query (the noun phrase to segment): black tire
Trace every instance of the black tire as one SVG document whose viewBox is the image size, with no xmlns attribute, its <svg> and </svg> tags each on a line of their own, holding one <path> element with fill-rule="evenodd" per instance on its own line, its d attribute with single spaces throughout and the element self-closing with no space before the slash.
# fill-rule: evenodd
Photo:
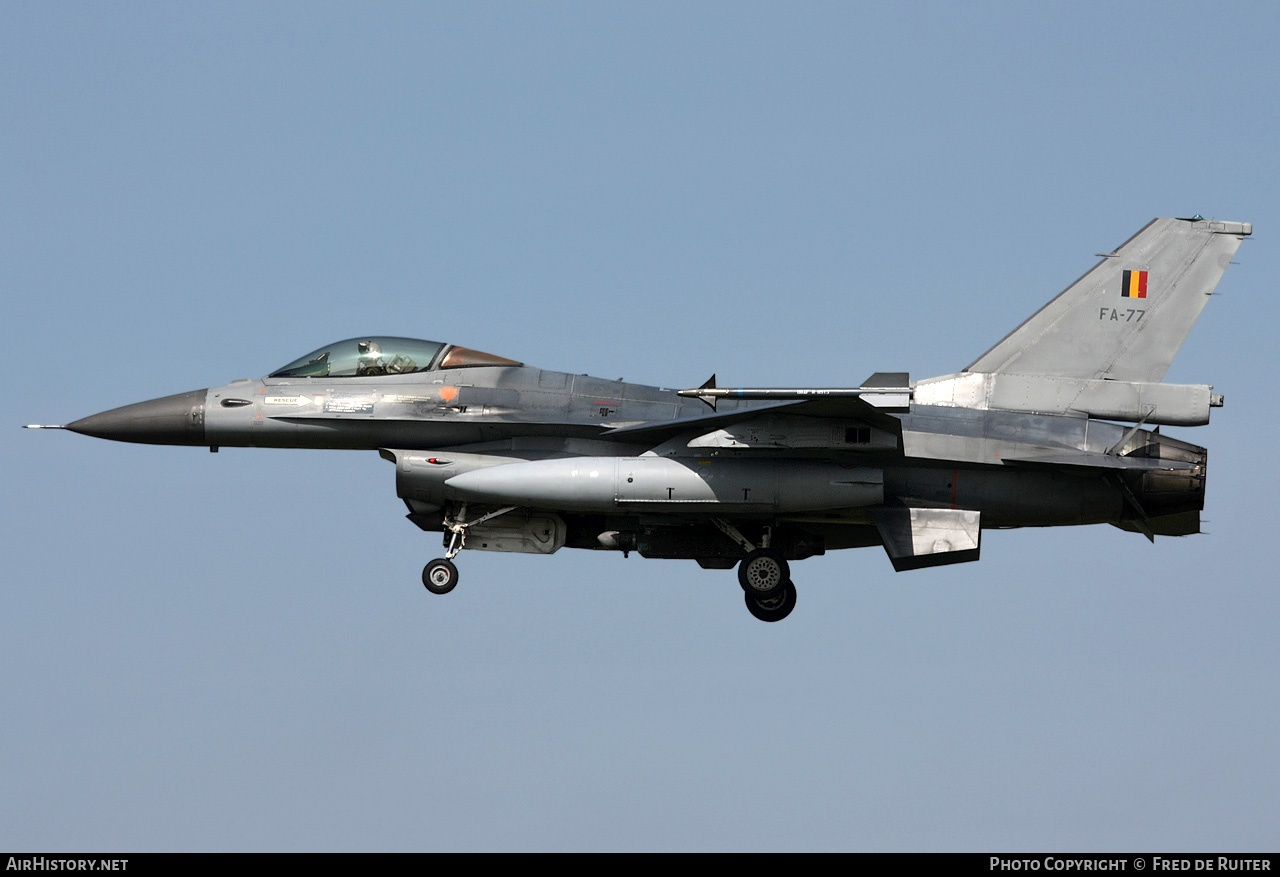
<svg viewBox="0 0 1280 877">
<path fill-rule="evenodd" d="M 458 582 L 459 574 L 455 565 L 447 559 L 434 559 L 423 568 L 422 578 L 423 584 L 432 594 L 446 594 L 455 588 Z"/>
<path fill-rule="evenodd" d="M 772 549 L 761 548 L 751 551 L 740 563 L 738 569 L 739 583 L 745 593 L 758 599 L 762 599 L 777 596 L 790 579 L 788 563 L 780 553 Z"/>
<path fill-rule="evenodd" d="M 762 599 L 755 598 L 750 594 L 744 594 L 747 609 L 756 618 L 765 622 L 777 622 L 787 617 L 795 607 L 797 596 L 796 587 L 788 580 L 781 593 L 774 597 Z"/>
</svg>

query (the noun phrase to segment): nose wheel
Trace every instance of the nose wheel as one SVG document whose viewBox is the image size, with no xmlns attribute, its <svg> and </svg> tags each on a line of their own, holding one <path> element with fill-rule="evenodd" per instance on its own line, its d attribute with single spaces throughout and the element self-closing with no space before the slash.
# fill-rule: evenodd
<svg viewBox="0 0 1280 877">
<path fill-rule="evenodd" d="M 448 550 L 445 557 L 433 560 L 423 568 L 422 581 L 427 590 L 435 594 L 445 594 L 453 590 L 457 585 L 459 574 L 453 560 L 465 546 L 467 533 L 470 528 L 486 522 L 514 510 L 516 506 L 509 506 L 497 509 L 470 521 L 466 521 L 467 505 L 463 502 L 456 517 L 445 516 L 443 523 Z"/>
<path fill-rule="evenodd" d="M 422 578 L 423 583 L 427 590 L 435 594 L 446 594 L 455 588 L 458 582 L 459 574 L 456 566 L 451 560 L 441 558 L 430 561 L 423 569 Z"/>
</svg>

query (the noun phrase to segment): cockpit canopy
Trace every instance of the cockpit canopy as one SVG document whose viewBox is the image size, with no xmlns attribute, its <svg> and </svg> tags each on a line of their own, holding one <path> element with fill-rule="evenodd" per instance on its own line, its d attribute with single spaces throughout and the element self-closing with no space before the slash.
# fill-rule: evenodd
<svg viewBox="0 0 1280 877">
<path fill-rule="evenodd" d="M 478 351 L 437 342 L 390 336 L 362 336 L 326 345 L 292 362 L 271 374 L 272 378 L 344 377 L 404 374 L 438 369 L 481 366 L 518 366 L 522 363 Z"/>
</svg>

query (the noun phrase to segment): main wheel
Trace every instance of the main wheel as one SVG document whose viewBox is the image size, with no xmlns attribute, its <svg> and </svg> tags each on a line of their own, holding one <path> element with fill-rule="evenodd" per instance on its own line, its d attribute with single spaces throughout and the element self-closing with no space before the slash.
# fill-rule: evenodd
<svg viewBox="0 0 1280 877">
<path fill-rule="evenodd" d="M 423 568 L 422 579 L 424 586 L 431 592 L 435 594 L 444 594 L 454 589 L 458 582 L 459 574 L 455 565 L 447 559 L 434 559 Z"/>
<path fill-rule="evenodd" d="M 751 551 L 741 562 L 737 571 L 740 584 L 745 593 L 758 599 L 776 596 L 789 580 L 789 567 L 782 554 L 772 549 L 761 548 Z"/>
<path fill-rule="evenodd" d="M 795 607 L 797 596 L 796 587 L 788 580 L 779 594 L 769 598 L 755 598 L 749 593 L 744 594 L 748 611 L 756 618 L 765 622 L 774 622 L 779 621 L 788 616 Z"/>
</svg>

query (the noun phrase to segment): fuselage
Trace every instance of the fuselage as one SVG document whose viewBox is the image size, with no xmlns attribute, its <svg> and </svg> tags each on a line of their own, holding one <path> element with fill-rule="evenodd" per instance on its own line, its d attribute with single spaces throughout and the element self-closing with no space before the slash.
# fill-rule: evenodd
<svg viewBox="0 0 1280 877">
<path fill-rule="evenodd" d="M 217 447 L 375 449 L 405 461 L 433 458 L 413 452 L 450 451 L 455 459 L 442 467 L 401 465 L 397 477 L 401 497 L 422 507 L 458 502 L 514 504 L 575 515 L 622 517 L 703 515 L 712 501 L 720 514 L 764 521 L 776 519 L 817 530 L 870 524 L 869 509 L 892 501 L 923 508 L 971 509 L 981 512 L 983 528 L 1124 522 L 1128 514 L 1124 493 L 1127 488 L 1151 515 L 1197 511 L 1204 506 L 1205 450 L 1152 432 L 1084 417 L 917 405 L 896 417 L 901 425 L 901 448 L 854 420 L 789 416 L 766 402 L 720 401 L 716 415 L 759 411 L 758 418 L 742 421 L 730 442 L 699 441 L 700 421 L 711 413 L 703 403 L 663 388 L 512 364 L 397 374 L 307 377 L 267 377 L 153 400 L 95 415 L 68 425 L 77 432 L 125 441 Z M 1116 473 L 1024 461 L 1061 454 L 1103 454 L 1175 455 L 1195 467 L 1178 473 Z M 689 419 L 689 435 L 657 446 L 612 433 L 621 427 Z M 556 462 L 581 458 L 607 461 L 609 476 L 575 489 L 568 475 L 556 477 Z M 456 476 L 498 465 L 515 467 L 471 479 L 473 493 Z M 483 464 L 458 467 L 457 460 L 483 459 Z M 822 541 L 834 547 L 843 540 L 827 536 Z M 849 537 L 862 545 L 865 533 Z M 638 476 L 650 492 L 641 494 Z"/>
</svg>

